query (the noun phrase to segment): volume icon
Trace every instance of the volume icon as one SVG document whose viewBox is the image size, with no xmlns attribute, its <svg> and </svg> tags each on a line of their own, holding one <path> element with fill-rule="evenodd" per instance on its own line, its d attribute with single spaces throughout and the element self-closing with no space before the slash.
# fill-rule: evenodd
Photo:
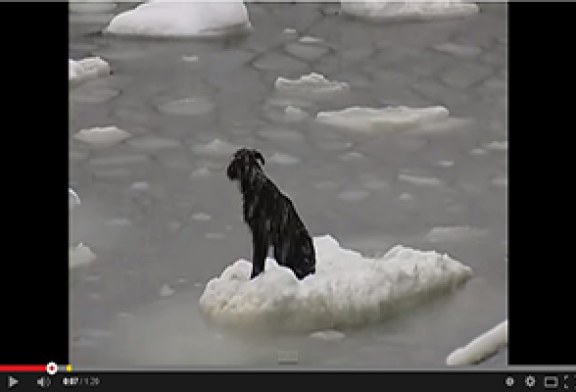
<svg viewBox="0 0 576 392">
<path fill-rule="evenodd" d="M 51 381 L 49 377 L 45 376 L 44 376 L 37 378 L 37 385 L 42 388 L 47 388 L 51 385 Z"/>
</svg>

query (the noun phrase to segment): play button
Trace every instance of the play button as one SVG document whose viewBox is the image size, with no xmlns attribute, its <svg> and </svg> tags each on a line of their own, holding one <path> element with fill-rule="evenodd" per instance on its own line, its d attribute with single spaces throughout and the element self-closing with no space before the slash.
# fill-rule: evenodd
<svg viewBox="0 0 576 392">
<path fill-rule="evenodd" d="M 18 380 L 11 376 L 8 376 L 8 388 L 10 389 L 16 386 L 19 382 Z"/>
</svg>

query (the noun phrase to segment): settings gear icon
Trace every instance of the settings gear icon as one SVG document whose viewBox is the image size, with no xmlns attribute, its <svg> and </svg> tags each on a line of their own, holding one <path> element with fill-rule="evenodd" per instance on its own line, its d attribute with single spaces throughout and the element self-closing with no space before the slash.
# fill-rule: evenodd
<svg viewBox="0 0 576 392">
<path fill-rule="evenodd" d="M 527 376 L 526 375 L 525 381 L 525 385 L 530 388 L 534 387 L 536 383 L 535 377 L 531 375 Z"/>
</svg>

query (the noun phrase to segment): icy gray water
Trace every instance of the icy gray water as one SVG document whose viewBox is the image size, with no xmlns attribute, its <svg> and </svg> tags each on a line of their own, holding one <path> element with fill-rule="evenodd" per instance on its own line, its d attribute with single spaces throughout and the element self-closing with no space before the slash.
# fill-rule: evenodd
<svg viewBox="0 0 576 392">
<path fill-rule="evenodd" d="M 506 9 L 504 4 L 480 4 L 481 14 L 469 18 L 425 23 L 372 24 L 337 15 L 338 4 L 249 4 L 248 8 L 254 31 L 247 36 L 216 40 L 144 40 L 103 37 L 96 34 L 113 14 L 71 14 L 70 56 L 74 59 L 97 55 L 109 62 L 114 74 L 74 88 L 70 94 L 70 182 L 83 202 L 72 214 L 71 241 L 83 241 L 97 256 L 96 262 L 71 271 L 71 359 L 75 367 L 117 368 L 222 366 L 277 367 L 279 358 L 297 356 L 300 366 L 340 368 L 443 368 L 447 354 L 506 318 L 507 160 L 506 94 Z M 231 151 L 241 144 L 258 148 L 269 158 L 265 170 L 292 199 L 312 234 L 330 233 L 345 246 L 369 254 L 382 253 L 397 243 L 446 253 L 472 267 L 476 275 L 460 291 L 390 320 L 338 335 L 238 337 L 206 325 L 198 310 L 198 300 L 206 282 L 238 258 L 250 258 L 250 237 L 241 219 L 240 194 L 223 172 Z M 449 129 L 370 134 L 332 129 L 310 121 L 318 111 L 339 110 L 352 105 L 377 107 L 387 105 L 446 106 L 457 120 Z M 282 99 L 273 94 L 276 77 L 296 78 L 313 71 L 350 85 L 350 94 L 330 100 Z M 130 133 L 130 138 L 111 145 L 92 145 L 72 137 L 83 128 L 116 126 Z M 287 119 L 284 110 L 290 104 L 311 116 Z M 482 366 L 505 366 L 504 353 Z M 298 42 L 304 35 L 323 39 L 317 43 Z M 131 5 L 121 4 L 111 12 L 117 13 Z M 339 336 L 333 340 L 316 336 Z"/>
</svg>

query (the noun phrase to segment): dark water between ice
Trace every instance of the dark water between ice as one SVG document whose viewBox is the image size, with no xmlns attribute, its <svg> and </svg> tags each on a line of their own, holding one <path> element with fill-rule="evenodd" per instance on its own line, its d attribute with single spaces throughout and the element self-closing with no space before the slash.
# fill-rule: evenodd
<svg viewBox="0 0 576 392">
<path fill-rule="evenodd" d="M 252 4 L 248 8 L 254 31 L 246 37 L 212 41 L 130 40 L 90 35 L 104 26 L 107 15 L 88 15 L 99 23 L 86 23 L 87 15 L 71 14 L 70 58 L 99 55 L 109 62 L 115 75 L 90 82 L 70 91 L 70 184 L 82 198 L 82 206 L 73 212 L 71 237 L 88 245 L 98 257 L 93 264 L 71 272 L 71 362 L 80 367 L 185 367 L 207 365 L 254 367 L 276 366 L 278 351 L 297 351 L 300 365 L 313 367 L 442 368 L 449 352 L 506 318 L 507 150 L 485 149 L 487 143 L 507 140 L 506 115 L 506 5 L 481 5 L 481 14 L 470 18 L 429 23 L 374 25 L 336 15 L 337 4 Z M 445 252 L 473 268 L 476 276 L 456 293 L 381 324 L 346 332 L 346 338 L 328 342 L 307 337 L 236 338 L 205 325 L 197 306 L 204 284 L 237 258 L 250 258 L 250 237 L 240 218 L 240 195 L 223 173 L 229 155 L 226 148 L 212 150 L 201 147 L 217 139 L 228 145 L 250 145 L 281 158 L 266 164 L 266 171 L 292 199 L 312 234 L 330 233 L 344 245 L 367 254 L 388 250 L 394 243 Z M 446 132 L 418 134 L 404 132 L 365 134 L 327 129 L 306 121 L 287 124 L 273 104 L 273 82 L 278 76 L 297 77 L 313 70 L 330 79 L 349 82 L 353 92 L 343 99 L 317 103 L 298 102 L 309 114 L 356 105 L 446 106 L 454 117 L 471 119 L 472 123 Z M 115 125 L 134 135 L 119 145 L 103 148 L 91 147 L 71 137 L 81 128 Z M 436 226 L 469 226 L 484 234 L 456 240 L 425 241 L 425 234 Z M 415 184 L 398 178 L 401 173 L 440 179 L 440 185 Z M 294 43 L 302 36 L 320 37 L 325 42 L 305 49 Z M 506 355 L 499 355 L 482 366 L 504 366 Z M 461 45 L 444 52 L 433 47 L 448 42 Z M 186 98 L 195 98 L 182 104 L 167 103 Z M 297 29 L 297 35 L 283 32 L 286 27 Z M 443 166 L 439 161 L 453 161 L 453 166 Z M 164 284 L 175 291 L 161 293 Z"/>
</svg>

